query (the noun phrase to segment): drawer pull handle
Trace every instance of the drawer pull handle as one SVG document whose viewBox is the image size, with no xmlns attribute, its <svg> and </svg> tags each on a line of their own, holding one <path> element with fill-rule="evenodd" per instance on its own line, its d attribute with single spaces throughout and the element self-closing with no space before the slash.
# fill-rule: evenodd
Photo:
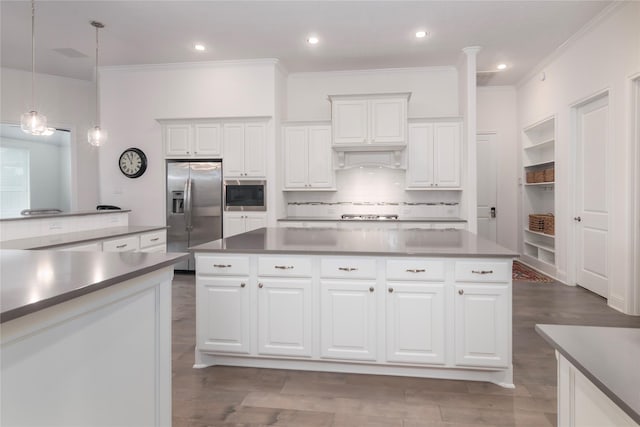
<svg viewBox="0 0 640 427">
<path fill-rule="evenodd" d="M 338 267 L 338 270 L 343 271 L 348 271 L 346 272 L 355 271 L 359 270 L 357 268 L 347 267 Z"/>
<path fill-rule="evenodd" d="M 244 283 L 242 283 L 240 284 L 241 288 L 243 288 L 247 285 Z"/>
<path fill-rule="evenodd" d="M 228 268 L 233 266 L 229 264 L 228 264 L 214 264 L 213 266 L 216 268 Z"/>
<path fill-rule="evenodd" d="M 472 273 L 475 274 L 479 274 L 483 275 L 488 274 L 492 274 L 493 272 L 493 270 L 472 270 Z"/>
<path fill-rule="evenodd" d="M 459 295 L 463 295 L 464 294 L 464 290 L 460 289 L 458 292 Z"/>
<path fill-rule="evenodd" d="M 374 287 L 370 287 L 369 290 L 369 292 L 374 292 L 375 288 L 374 290 Z"/>
<path fill-rule="evenodd" d="M 406 272 L 415 273 L 421 273 L 426 271 L 426 269 L 407 269 Z"/>
<path fill-rule="evenodd" d="M 284 270 L 292 269 L 295 267 L 293 266 L 285 266 L 278 265 L 274 266 L 274 268 Z"/>
<path fill-rule="evenodd" d="M 259 288 L 263 288 L 264 284 L 263 286 L 263 283 L 259 283 L 258 286 Z"/>
<path fill-rule="evenodd" d="M 123 244 L 121 245 L 117 245 L 116 248 L 121 249 L 126 247 L 127 245 L 128 244 Z"/>
<path fill-rule="evenodd" d="M 155 237 L 157 238 L 153 238 L 149 240 L 153 242 L 154 241 L 158 241 L 159 239 L 159 237 Z"/>
<path fill-rule="evenodd" d="M 393 293 L 394 291 L 394 290 L 391 286 L 388 290 L 389 293 Z"/>
</svg>

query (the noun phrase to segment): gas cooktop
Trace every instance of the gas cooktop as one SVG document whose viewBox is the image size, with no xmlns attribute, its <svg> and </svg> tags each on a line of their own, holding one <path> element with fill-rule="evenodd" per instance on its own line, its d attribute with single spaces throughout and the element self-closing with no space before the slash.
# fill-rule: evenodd
<svg viewBox="0 0 640 427">
<path fill-rule="evenodd" d="M 399 215 L 388 215 L 366 214 L 343 214 L 340 219 L 347 220 L 378 220 L 382 221 L 387 220 L 397 220 Z"/>
</svg>

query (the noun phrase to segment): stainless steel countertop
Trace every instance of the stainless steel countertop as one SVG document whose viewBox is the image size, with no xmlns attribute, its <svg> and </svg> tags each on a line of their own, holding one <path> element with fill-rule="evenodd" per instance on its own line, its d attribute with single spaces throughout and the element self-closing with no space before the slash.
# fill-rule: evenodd
<svg viewBox="0 0 640 427">
<path fill-rule="evenodd" d="M 7 218 L 0 218 L 0 221 L 8 221 L 27 220 L 31 219 L 54 218 L 76 216 L 97 215 L 95 214 L 102 215 L 118 213 L 127 213 L 132 211 L 128 209 L 123 209 L 121 210 L 93 210 L 64 212 L 60 213 L 53 214 L 35 215 L 23 216 Z"/>
<path fill-rule="evenodd" d="M 49 249 L 67 245 L 78 244 L 112 238 L 121 237 L 129 235 L 166 229 L 166 226 L 118 226 L 77 232 L 54 234 L 29 238 L 11 240 L 0 242 L 0 249 L 30 249 L 34 250 Z"/>
<path fill-rule="evenodd" d="M 278 221 L 283 222 L 293 221 L 298 222 L 312 221 L 325 222 L 376 222 L 385 223 L 394 222 L 401 223 L 424 222 L 436 222 L 465 223 L 468 221 L 460 218 L 442 217 L 407 218 L 389 219 L 384 220 L 366 219 L 350 219 L 318 217 L 286 217 L 278 219 Z"/>
<path fill-rule="evenodd" d="M 188 254 L 178 253 L 152 253 L 132 252 L 124 253 L 0 250 L 0 323 L 8 321 L 113 285 L 174 264 L 186 258 Z"/>
<path fill-rule="evenodd" d="M 596 386 L 636 422 L 640 424 L 640 329 L 630 328 L 560 325 L 536 325 L 535 329 L 547 342 L 567 359 Z"/>
<path fill-rule="evenodd" d="M 263 228 L 189 248 L 193 252 L 267 253 L 298 254 L 392 256 L 465 257 L 499 257 L 510 258 L 517 257 L 518 254 L 465 230 L 411 230 L 300 228 L 278 227 L 274 228 Z"/>
</svg>

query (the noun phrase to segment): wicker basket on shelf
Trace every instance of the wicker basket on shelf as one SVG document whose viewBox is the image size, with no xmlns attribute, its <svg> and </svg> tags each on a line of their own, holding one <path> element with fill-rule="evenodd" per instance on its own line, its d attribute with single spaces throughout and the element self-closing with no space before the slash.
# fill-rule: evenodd
<svg viewBox="0 0 640 427">
<path fill-rule="evenodd" d="M 554 235 L 555 231 L 554 216 L 551 214 L 529 214 L 529 230 L 534 232 L 538 232 L 551 235 Z"/>
<path fill-rule="evenodd" d="M 535 183 L 535 172 L 533 171 L 527 171 L 526 174 L 526 182 L 529 183 Z"/>
<path fill-rule="evenodd" d="M 544 182 L 553 182 L 555 179 L 555 169 L 556 168 L 552 167 L 544 170 Z"/>
<path fill-rule="evenodd" d="M 553 235 L 555 234 L 555 220 L 553 215 L 551 214 L 546 214 L 544 220 L 544 228 L 543 232 L 544 234 Z"/>
<path fill-rule="evenodd" d="M 545 171 L 543 170 L 538 170 L 534 172 L 534 182 L 536 183 L 540 183 L 545 181 Z"/>
</svg>

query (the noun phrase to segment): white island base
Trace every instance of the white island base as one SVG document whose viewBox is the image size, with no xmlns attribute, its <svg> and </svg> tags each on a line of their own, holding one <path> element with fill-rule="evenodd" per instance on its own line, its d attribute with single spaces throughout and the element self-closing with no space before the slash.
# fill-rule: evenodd
<svg viewBox="0 0 640 427">
<path fill-rule="evenodd" d="M 216 365 L 392 375 L 492 382 L 503 387 L 513 388 L 511 257 L 444 257 L 344 256 L 259 253 L 199 252 L 196 247 L 196 330 L 195 369 Z"/>
</svg>

